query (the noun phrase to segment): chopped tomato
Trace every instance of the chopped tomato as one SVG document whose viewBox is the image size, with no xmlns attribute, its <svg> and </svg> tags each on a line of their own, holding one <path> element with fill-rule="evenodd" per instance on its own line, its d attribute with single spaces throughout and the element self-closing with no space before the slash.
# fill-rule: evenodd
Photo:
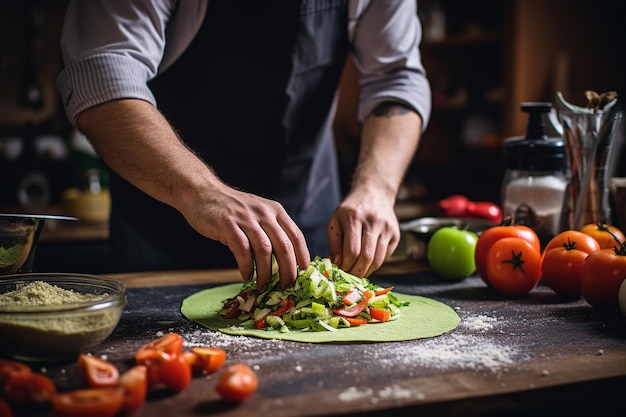
<svg viewBox="0 0 626 417">
<path fill-rule="evenodd" d="M 358 304 L 351 308 L 341 307 L 337 308 L 333 310 L 335 314 L 345 317 L 353 317 L 357 316 L 361 312 L 362 312 L 367 305 L 369 300 L 365 297 L 362 298 Z"/>
<path fill-rule="evenodd" d="M 169 354 L 163 351 L 152 350 L 150 355 L 143 355 L 142 360 L 138 365 L 145 365 L 147 368 L 148 386 L 161 385 L 178 392 L 182 391 L 190 384 L 192 375 L 192 369 L 182 352 L 173 354 Z"/>
<path fill-rule="evenodd" d="M 342 301 L 345 306 L 349 306 L 359 302 L 364 295 L 358 288 L 352 288 L 350 291 L 345 294 Z"/>
<path fill-rule="evenodd" d="M 124 398 L 124 392 L 122 388 L 117 388 L 105 387 L 103 388 L 92 388 L 69 391 L 58 394 L 52 397 L 51 403 L 57 417 L 112 417 L 117 415 L 122 409 Z"/>
<path fill-rule="evenodd" d="M 255 327 L 255 329 L 265 329 L 267 326 L 266 316 L 261 318 L 255 321 L 254 325 Z"/>
<path fill-rule="evenodd" d="M 120 385 L 123 389 L 124 395 L 122 411 L 127 414 L 129 414 L 141 408 L 145 402 L 148 388 L 147 377 L 147 367 L 143 365 L 136 365 L 123 373 L 120 378 Z"/>
<path fill-rule="evenodd" d="M 99 387 L 116 387 L 119 383 L 119 372 L 116 366 L 112 363 L 96 356 L 81 354 L 78 359 L 78 365 L 80 378 L 84 385 L 94 388 Z"/>
<path fill-rule="evenodd" d="M 394 288 L 394 286 L 391 286 L 389 287 L 375 291 L 375 295 L 377 296 L 380 295 L 385 294 L 393 290 Z"/>
<path fill-rule="evenodd" d="M 201 373 L 205 375 L 213 373 L 222 367 L 226 358 L 226 351 L 223 349 L 212 347 L 194 347 L 189 351 L 184 352 L 184 355 L 191 367 L 193 371 Z"/>
<path fill-rule="evenodd" d="M 364 318 L 358 318 L 348 317 L 344 317 L 346 321 L 348 321 L 352 327 L 367 324 L 368 322 L 368 320 Z"/>
<path fill-rule="evenodd" d="M 291 299 L 282 299 L 277 310 L 270 313 L 267 315 L 274 316 L 282 316 L 290 310 L 295 306 L 295 301 Z M 263 317 L 255 321 L 255 329 L 263 329 L 267 327 L 266 317 Z"/>
<path fill-rule="evenodd" d="M 239 300 L 235 297 L 234 297 L 224 304 L 224 309 L 230 308 L 230 310 L 224 314 L 223 315 L 224 318 L 230 319 L 238 317 L 240 313 L 240 311 L 239 306 L 240 308 Z"/>
<path fill-rule="evenodd" d="M 0 387 L 11 377 L 15 375 L 30 374 L 32 371 L 30 367 L 20 362 L 6 359 L 0 359 Z"/>
<path fill-rule="evenodd" d="M 48 403 L 52 397 L 56 394 L 56 389 L 52 381 L 45 375 L 39 373 L 17 374 L 7 380 L 4 386 L 4 396 L 9 403 L 18 405 L 35 404 L 41 404 Z"/>
<path fill-rule="evenodd" d="M 184 342 L 183 338 L 178 333 L 169 333 L 153 341 L 146 344 L 138 349 L 135 354 L 136 361 L 140 364 L 144 360 L 144 356 L 151 357 L 154 351 L 163 352 L 171 355 L 174 354 L 181 354 Z"/>
<path fill-rule="evenodd" d="M 240 402 L 244 400 L 254 393 L 258 386 L 258 379 L 254 371 L 247 365 L 243 363 L 238 363 L 228 366 L 224 371 L 217 382 L 216 389 L 217 393 L 224 399 L 231 402 Z"/>
<path fill-rule="evenodd" d="M 378 308 L 373 307 L 369 307 L 370 316 L 374 319 L 383 322 L 389 321 L 391 317 L 391 313 L 389 310 Z"/>
<path fill-rule="evenodd" d="M 295 301 L 291 299 L 282 299 L 280 303 L 279 308 L 275 311 L 272 312 L 268 315 L 277 316 L 281 316 L 288 312 L 292 308 L 295 306 Z"/>
<path fill-rule="evenodd" d="M 5 399 L 1 398 L 0 399 L 0 417 L 14 417 L 13 411 L 11 409 Z"/>
</svg>

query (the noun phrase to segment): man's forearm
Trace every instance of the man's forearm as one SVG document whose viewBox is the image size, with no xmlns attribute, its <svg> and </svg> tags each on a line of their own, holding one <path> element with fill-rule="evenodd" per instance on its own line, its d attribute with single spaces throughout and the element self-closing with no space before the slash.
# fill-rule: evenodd
<svg viewBox="0 0 626 417">
<path fill-rule="evenodd" d="M 422 122 L 420 116 L 412 110 L 401 104 L 393 102 L 386 102 L 378 106 L 366 119 L 363 127 L 359 160 L 352 182 L 352 190 L 361 189 L 369 192 L 370 189 L 375 188 L 377 193 L 382 192 L 391 199 L 395 199 L 402 181 L 417 149 L 420 137 Z"/>
<path fill-rule="evenodd" d="M 139 100 L 116 100 L 96 106 L 85 111 L 79 116 L 78 127 L 92 143 L 96 151 L 112 170 L 154 198 L 183 211 L 188 198 L 190 190 L 200 190 L 204 187 L 221 184 L 208 167 L 185 146 L 162 115 L 149 103 Z"/>
</svg>

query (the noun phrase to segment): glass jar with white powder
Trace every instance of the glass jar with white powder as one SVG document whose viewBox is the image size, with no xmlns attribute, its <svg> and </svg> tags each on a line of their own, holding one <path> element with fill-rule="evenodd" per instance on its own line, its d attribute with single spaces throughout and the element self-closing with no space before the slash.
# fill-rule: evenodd
<svg viewBox="0 0 626 417">
<path fill-rule="evenodd" d="M 506 169 L 502 186 L 502 202 L 503 216 L 511 218 L 513 224 L 524 225 L 532 228 L 538 235 L 544 245 L 553 237 L 564 229 L 568 208 L 567 200 L 568 180 L 568 162 L 565 142 L 559 138 L 547 138 L 542 114 L 551 111 L 552 103 L 537 102 L 521 103 L 521 110 L 530 114 L 526 136 L 509 138 L 504 143 Z"/>
</svg>

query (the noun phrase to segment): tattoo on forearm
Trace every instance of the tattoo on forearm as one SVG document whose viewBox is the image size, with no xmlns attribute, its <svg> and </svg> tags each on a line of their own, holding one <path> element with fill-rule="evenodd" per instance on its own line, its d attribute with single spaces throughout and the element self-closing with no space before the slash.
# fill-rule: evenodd
<svg viewBox="0 0 626 417">
<path fill-rule="evenodd" d="M 373 114 L 379 117 L 390 117 L 395 115 L 399 115 L 408 113 L 412 110 L 410 108 L 400 103 L 396 102 L 383 102 L 374 109 Z"/>
</svg>

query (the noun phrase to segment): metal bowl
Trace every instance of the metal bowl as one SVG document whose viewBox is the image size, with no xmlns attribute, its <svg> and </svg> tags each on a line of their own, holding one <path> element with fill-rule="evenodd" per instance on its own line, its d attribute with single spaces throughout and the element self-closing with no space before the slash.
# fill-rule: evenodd
<svg viewBox="0 0 626 417">
<path fill-rule="evenodd" d="M 455 217 L 422 217 L 399 224 L 404 240 L 404 249 L 408 258 L 421 260 L 426 259 L 427 249 L 428 243 L 435 231 L 444 226 L 454 226 L 472 231 L 479 235 L 483 231 L 496 225 L 490 221 L 482 219 Z"/>
<path fill-rule="evenodd" d="M 46 219 L 77 220 L 73 217 L 32 214 L 8 214 L 0 213 L 0 280 L 2 275 L 12 274 L 26 272 L 30 272 L 34 261 L 34 254 L 39 236 L 44 226 Z"/>
<path fill-rule="evenodd" d="M 84 353 L 106 339 L 116 327 L 127 302 L 127 294 L 125 286 L 117 280 L 105 276 L 59 273 L 24 273 L 4 276 L 0 281 L 0 354 L 24 361 L 37 362 L 52 362 L 76 359 L 79 353 Z"/>
</svg>

